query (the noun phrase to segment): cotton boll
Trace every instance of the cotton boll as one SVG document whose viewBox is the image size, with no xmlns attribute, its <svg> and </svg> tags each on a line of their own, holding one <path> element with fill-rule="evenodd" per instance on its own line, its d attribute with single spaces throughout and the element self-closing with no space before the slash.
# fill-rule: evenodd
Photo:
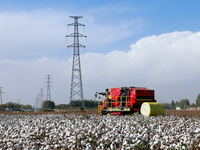
<svg viewBox="0 0 200 150">
<path fill-rule="evenodd" d="M 114 147 L 114 149 L 125 147 L 133 147 L 134 143 L 137 145 L 141 143 L 140 141 L 150 139 L 149 144 L 151 146 L 158 145 L 157 140 L 164 149 L 168 146 L 174 144 L 171 148 L 180 147 L 180 143 L 183 142 L 186 144 L 190 144 L 190 136 L 191 132 L 187 132 L 188 127 L 189 129 L 193 124 L 194 128 L 188 131 L 196 131 L 198 127 L 192 120 L 186 121 L 184 120 L 189 118 L 172 116 L 156 117 L 149 117 L 147 122 L 144 117 L 138 116 L 107 116 L 91 115 L 87 117 L 89 118 L 84 118 L 80 115 L 40 115 L 35 119 L 29 115 L 25 115 L 26 121 L 20 120 L 20 125 L 9 123 L 9 120 L 3 121 L 5 124 L 9 124 L 7 132 L 0 132 L 0 140 L 13 143 L 13 142 L 17 141 L 23 145 L 24 149 L 30 147 L 30 142 L 34 138 L 41 138 L 40 147 L 46 148 L 45 147 L 51 144 L 54 148 L 59 145 L 63 145 L 72 148 L 76 144 L 80 145 L 80 149 L 87 145 L 87 148 L 91 148 L 90 142 L 97 141 L 97 147 L 103 148 L 107 142 L 111 143 L 109 147 Z M 197 140 L 199 137 L 194 135 L 193 138 Z M 18 116 L 16 116 L 11 119 L 15 120 Z M 32 147 L 37 143 L 32 142 Z M 197 122 L 199 122 L 199 119 L 193 119 Z M 27 122 L 31 122 L 28 126 Z M 0 123 L 0 127 L 2 126 Z M 15 128 L 18 126 L 19 128 Z M 193 134 L 197 134 L 196 132 Z"/>
</svg>

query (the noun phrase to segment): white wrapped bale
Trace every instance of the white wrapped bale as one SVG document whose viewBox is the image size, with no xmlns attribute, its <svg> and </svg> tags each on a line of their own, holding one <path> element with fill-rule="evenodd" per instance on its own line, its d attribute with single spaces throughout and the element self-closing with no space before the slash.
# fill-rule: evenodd
<svg viewBox="0 0 200 150">
<path fill-rule="evenodd" d="M 150 102 L 144 102 L 141 106 L 140 110 L 142 115 L 147 116 L 153 116 L 160 115 L 164 115 L 165 109 L 164 111 L 164 107 L 162 103 Z"/>
</svg>

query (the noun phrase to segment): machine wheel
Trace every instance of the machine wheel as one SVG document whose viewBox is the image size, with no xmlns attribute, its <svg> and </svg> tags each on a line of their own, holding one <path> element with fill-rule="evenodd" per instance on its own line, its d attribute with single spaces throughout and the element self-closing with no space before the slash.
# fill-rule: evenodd
<svg viewBox="0 0 200 150">
<path fill-rule="evenodd" d="M 103 110 L 102 111 L 102 115 L 107 115 L 108 114 L 107 111 Z"/>
</svg>

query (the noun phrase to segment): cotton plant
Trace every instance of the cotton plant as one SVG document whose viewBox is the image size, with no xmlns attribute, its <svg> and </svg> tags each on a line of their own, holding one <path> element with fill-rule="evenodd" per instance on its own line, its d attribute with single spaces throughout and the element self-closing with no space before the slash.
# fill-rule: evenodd
<svg viewBox="0 0 200 150">
<path fill-rule="evenodd" d="M 200 146 L 200 118 L 196 116 L 192 117 L 172 116 L 155 116 L 145 117 L 141 115 L 135 116 L 116 116 L 112 115 L 108 116 L 103 116 L 94 114 L 90 115 L 57 114 L 30 115 L 15 114 L 11 115 L 1 115 L 0 130 L 0 149 L 75 149 L 83 149 L 87 150 L 102 149 L 108 149 L 112 150 L 117 149 L 139 149 L 143 148 L 158 149 L 189 149 L 194 148 L 198 149 Z"/>
</svg>

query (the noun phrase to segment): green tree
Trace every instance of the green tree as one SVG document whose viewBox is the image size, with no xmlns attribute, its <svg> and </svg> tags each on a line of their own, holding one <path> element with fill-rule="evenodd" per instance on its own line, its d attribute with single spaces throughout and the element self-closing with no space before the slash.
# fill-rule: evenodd
<svg viewBox="0 0 200 150">
<path fill-rule="evenodd" d="M 196 106 L 199 107 L 200 107 L 200 94 L 198 94 L 196 101 Z"/>
<path fill-rule="evenodd" d="M 98 102 L 97 101 L 89 100 L 84 100 L 84 107 L 91 108 L 97 108 L 98 104 Z"/>
<path fill-rule="evenodd" d="M 181 109 L 185 109 L 189 107 L 190 105 L 190 103 L 188 99 L 181 99 L 179 104 L 181 108 Z"/>
<path fill-rule="evenodd" d="M 83 100 L 84 106 L 84 107 L 89 108 L 97 108 L 98 104 L 98 101 L 90 100 Z M 81 107 L 82 105 L 82 101 L 73 101 L 72 106 L 70 101 L 69 107 L 70 106 L 77 107 Z"/>
<path fill-rule="evenodd" d="M 69 104 L 70 108 L 71 106 L 74 107 L 81 107 L 82 105 L 82 101 L 72 101 L 74 102 L 70 102 Z"/>
<path fill-rule="evenodd" d="M 30 105 L 23 105 L 23 107 L 22 105 L 20 109 L 32 109 L 32 106 Z"/>
<path fill-rule="evenodd" d="M 7 102 L 6 105 L 7 108 L 19 108 L 23 105 L 18 104 L 20 103 Z"/>
<path fill-rule="evenodd" d="M 189 106 L 193 107 L 196 107 L 195 103 L 193 103 Z"/>
<path fill-rule="evenodd" d="M 174 109 L 175 107 L 175 103 L 173 99 L 171 103 L 171 108 Z"/>
<path fill-rule="evenodd" d="M 176 101 L 175 105 L 176 107 L 180 107 L 180 102 Z"/>
<path fill-rule="evenodd" d="M 6 104 L 2 104 L 1 106 L 0 104 L 0 110 L 3 111 L 5 110 L 6 106 Z"/>
<path fill-rule="evenodd" d="M 60 105 L 56 105 L 55 108 L 60 109 L 65 109 L 69 107 L 69 105 L 67 104 L 58 104 Z"/>
<path fill-rule="evenodd" d="M 171 109 L 171 104 L 165 103 L 163 103 L 164 108 L 167 110 Z"/>
<path fill-rule="evenodd" d="M 54 101 L 46 100 L 44 100 L 42 104 L 42 109 L 45 110 L 54 109 L 55 108 L 55 104 Z"/>
</svg>

